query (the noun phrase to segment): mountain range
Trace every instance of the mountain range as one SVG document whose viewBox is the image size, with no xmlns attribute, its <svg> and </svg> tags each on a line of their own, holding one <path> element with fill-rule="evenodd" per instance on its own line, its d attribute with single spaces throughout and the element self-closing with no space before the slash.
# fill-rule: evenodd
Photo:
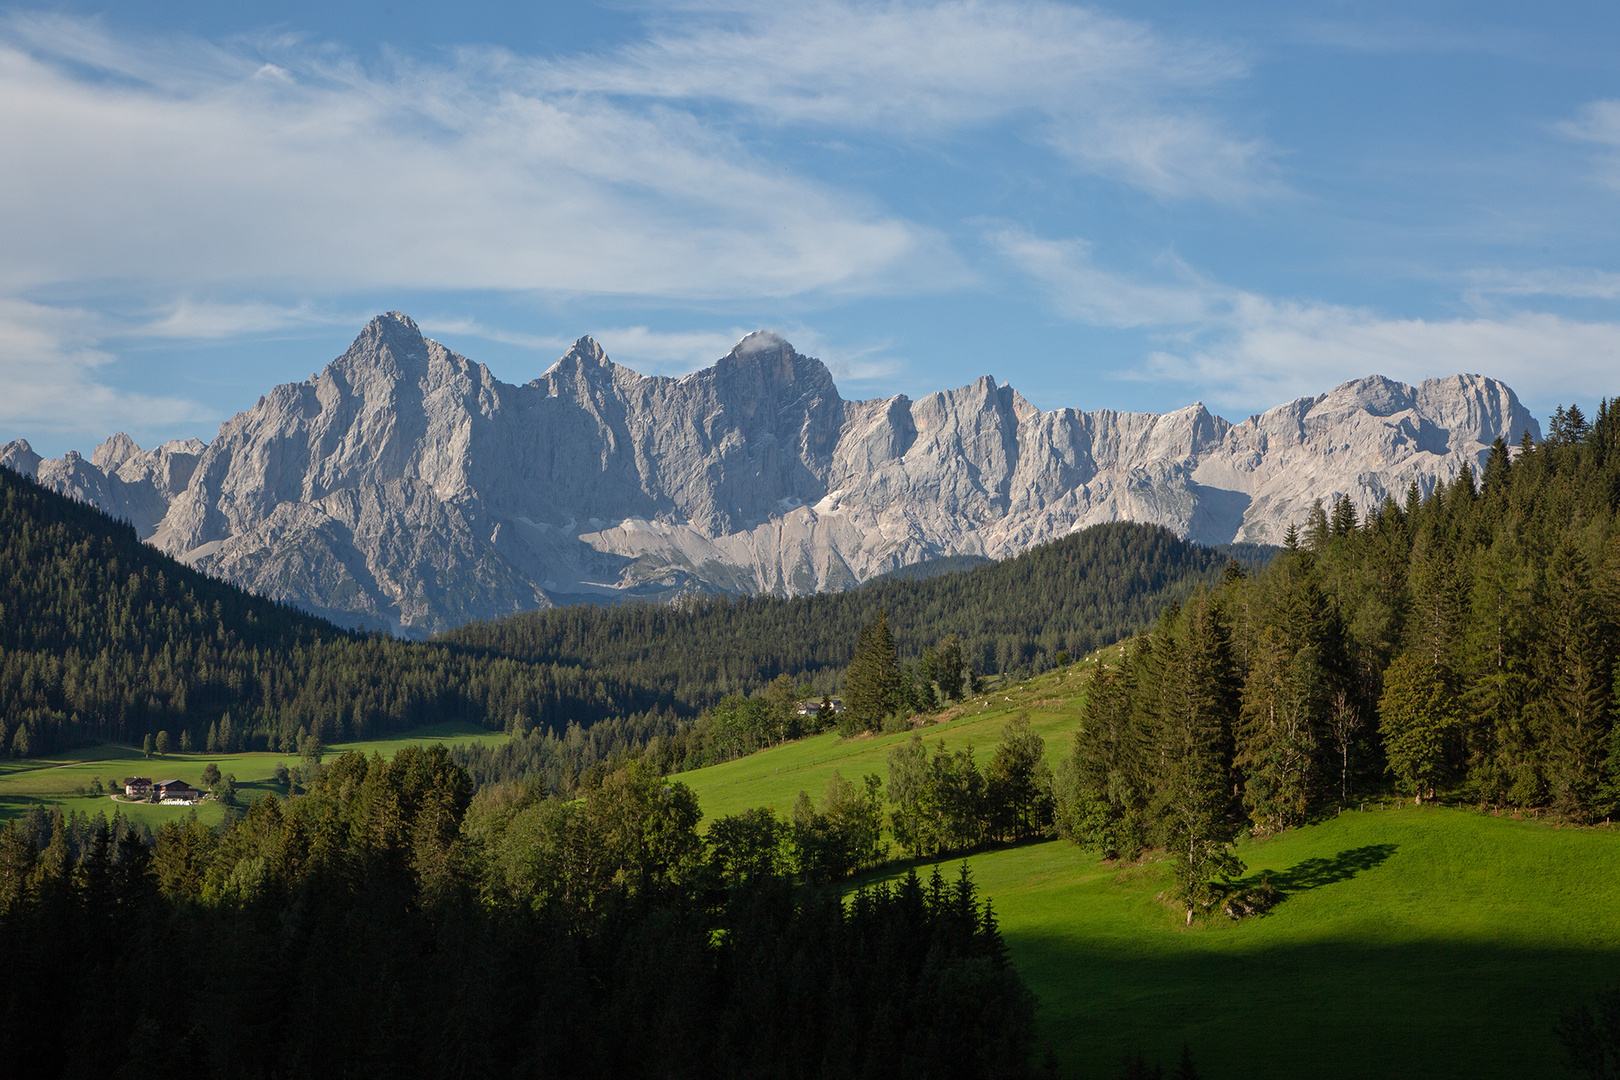
<svg viewBox="0 0 1620 1080">
<path fill-rule="evenodd" d="M 0 447 L 0 463 L 132 522 L 142 539 L 206 572 L 342 622 L 421 637 L 476 619 L 571 602 L 692 592 L 801 594 L 845 588 L 899 568 L 953 555 L 1001 558 L 1093 524 L 1122 520 L 1158 523 L 1195 542 L 1277 543 L 1316 501 L 1347 496 L 1362 510 L 1482 467 L 1493 439 L 1540 438 L 1540 427 L 1506 384 L 1474 374 L 1409 385 L 1372 375 L 1233 424 L 1197 404 L 1166 414 L 1040 409 L 991 377 L 920 398 L 842 399 L 826 366 L 768 331 L 748 335 L 713 366 L 680 378 L 641 375 L 610 360 L 591 338 L 582 338 L 541 378 L 516 386 L 423 335 L 410 317 L 394 312 L 372 319 L 345 353 L 307 381 L 280 386 L 222 425 L 213 442 L 187 439 L 144 450 L 118 433 L 84 456 L 43 459 L 21 438 Z"/>
</svg>

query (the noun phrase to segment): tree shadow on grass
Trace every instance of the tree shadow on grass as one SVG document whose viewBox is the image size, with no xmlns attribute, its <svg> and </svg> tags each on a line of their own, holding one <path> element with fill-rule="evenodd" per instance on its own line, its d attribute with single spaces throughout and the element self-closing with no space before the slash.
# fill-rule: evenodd
<svg viewBox="0 0 1620 1080">
<path fill-rule="evenodd" d="M 1397 849 L 1397 845 L 1388 843 L 1368 845 L 1343 851 L 1331 857 L 1307 859 L 1271 876 L 1271 881 L 1286 893 L 1301 892 L 1349 880 L 1362 872 L 1374 869 L 1389 859 Z"/>
<path fill-rule="evenodd" d="M 1306 859 L 1282 871 L 1266 869 L 1235 882 L 1240 887 L 1251 887 L 1267 881 L 1285 896 L 1351 880 L 1361 872 L 1374 869 L 1389 859 L 1397 849 L 1397 845 L 1388 843 L 1370 845 L 1344 850 L 1333 856 Z"/>
</svg>

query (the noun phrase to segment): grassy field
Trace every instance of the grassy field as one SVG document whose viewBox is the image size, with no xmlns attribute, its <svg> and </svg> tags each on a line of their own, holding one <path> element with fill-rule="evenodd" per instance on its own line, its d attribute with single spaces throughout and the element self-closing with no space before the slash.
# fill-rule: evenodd
<svg viewBox="0 0 1620 1080">
<path fill-rule="evenodd" d="M 752 807 L 768 806 L 785 815 L 802 789 L 818 799 L 835 771 L 851 781 L 871 772 L 887 778 L 887 756 L 892 748 L 912 737 L 910 731 L 897 734 L 864 736 L 843 741 L 833 732 L 811 737 L 730 762 L 678 775 L 697 793 L 706 816 L 721 816 Z M 980 769 L 988 764 L 1005 723 L 1015 716 L 1024 715 L 1045 741 L 1049 762 L 1067 753 L 1085 676 L 1097 661 L 1091 657 L 1060 673 L 990 687 L 985 694 L 940 714 L 946 718 L 917 729 L 932 750 L 942 739 L 949 749 L 973 745 Z"/>
<path fill-rule="evenodd" d="M 1223 919 L 1184 928 L 1181 915 L 1157 899 L 1170 882 L 1164 864 L 1109 865 L 1059 840 L 984 853 L 967 860 L 984 893 L 992 899 L 1013 959 L 1041 1002 L 1041 1052 L 1054 1048 L 1067 1076 L 1112 1077 L 1125 1054 L 1139 1050 L 1172 1066 L 1186 1039 L 1207 1078 L 1565 1077 L 1551 1029 L 1561 1008 L 1601 986 L 1620 983 L 1620 837 L 1608 829 L 1582 830 L 1442 808 L 1391 804 L 1339 816 L 1239 849 L 1254 878 L 1265 869 L 1288 896 L 1271 914 L 1237 923 Z M 871 771 L 887 777 L 885 754 L 904 735 L 849 740 L 823 736 L 682 776 L 711 815 L 767 804 L 784 813 L 802 788 L 817 796 L 835 768 L 851 779 Z M 1072 671 L 995 689 L 949 722 L 923 730 L 953 746 L 968 740 L 988 758 L 1006 718 L 1022 712 L 1047 740 L 1050 757 L 1062 756 L 1076 721 L 1077 682 Z"/>
<path fill-rule="evenodd" d="M 209 802 L 196 807 L 116 802 L 107 796 L 80 794 L 96 776 L 105 784 L 119 784 L 125 776 L 140 775 L 159 781 L 176 778 L 199 786 L 205 765 L 216 762 L 221 772 L 236 776 L 239 797 L 250 801 L 272 791 L 285 791 L 272 781 L 276 764 L 297 765 L 296 755 L 263 753 L 221 754 L 173 754 L 147 759 L 137 747 L 106 744 L 74 751 L 49 759 L 12 759 L 0 762 L 0 821 L 25 813 L 36 804 L 59 806 L 65 811 L 111 814 L 117 810 L 154 828 L 195 811 L 203 822 L 216 825 L 224 815 L 224 808 Z M 403 746 L 433 743 L 491 743 L 503 741 L 507 736 L 466 724 L 441 724 L 414 730 L 393 738 L 329 746 L 327 756 L 353 750 L 390 757 Z"/>
</svg>

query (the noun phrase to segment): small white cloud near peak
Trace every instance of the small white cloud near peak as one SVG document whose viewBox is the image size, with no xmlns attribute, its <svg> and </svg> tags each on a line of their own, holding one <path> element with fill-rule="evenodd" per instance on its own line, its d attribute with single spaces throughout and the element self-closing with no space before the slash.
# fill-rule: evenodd
<svg viewBox="0 0 1620 1080">
<path fill-rule="evenodd" d="M 791 349 L 791 344 L 776 332 L 768 329 L 752 331 L 739 340 L 732 351 L 739 355 L 747 355 L 752 353 L 785 347 Z"/>
</svg>

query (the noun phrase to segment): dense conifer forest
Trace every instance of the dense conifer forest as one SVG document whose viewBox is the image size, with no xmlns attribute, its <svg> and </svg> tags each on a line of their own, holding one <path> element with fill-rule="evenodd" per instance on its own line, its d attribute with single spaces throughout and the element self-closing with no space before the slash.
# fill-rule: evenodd
<svg viewBox="0 0 1620 1080">
<path fill-rule="evenodd" d="M 1250 577 L 1232 568 L 1224 583 L 1166 611 L 1154 631 L 1133 641 L 1121 666 L 1097 674 L 1071 754 L 1056 771 L 1057 822 L 1071 838 L 1117 857 L 1160 846 L 1177 859 L 1188 912 L 1222 894 L 1209 883 L 1238 869 L 1225 845 L 1243 828 L 1262 833 L 1285 829 L 1390 784 L 1414 801 L 1442 797 L 1472 805 L 1543 810 L 1574 822 L 1600 821 L 1620 809 L 1620 725 L 1616 724 L 1615 652 L 1620 636 L 1620 403 L 1604 401 L 1594 423 L 1575 408 L 1557 411 L 1543 444 L 1495 445 L 1481 479 L 1467 472 L 1423 497 L 1415 487 L 1361 520 L 1348 500 L 1317 509 L 1274 563 Z"/>
<path fill-rule="evenodd" d="M 1210 549 L 1186 543 L 1160 527 L 1121 522 L 1093 527 L 1004 561 L 932 577 L 890 576 L 849 591 L 787 599 L 695 597 L 673 604 L 584 605 L 523 614 L 459 627 L 438 639 L 489 654 L 539 663 L 584 666 L 627 683 L 650 687 L 692 712 L 711 706 L 728 694 L 758 691 L 782 674 L 820 695 L 835 691 L 857 647 L 860 632 L 884 611 L 902 662 L 914 661 L 949 636 L 957 637 L 965 664 L 981 673 L 1049 670 L 1062 652 L 1075 657 L 1149 626 L 1166 604 L 1190 596 L 1197 583 L 1214 584 L 1230 559 L 1260 565 L 1272 554 L 1264 548 Z"/>
<path fill-rule="evenodd" d="M 307 795 L 285 803 L 269 795 L 218 834 L 194 822 L 165 824 L 152 844 L 101 822 L 74 850 L 60 820 L 37 836 L 17 822 L 0 829 L 0 949 L 9 973 L 0 992 L 0 1057 L 17 1076 L 144 1076 L 159 1068 L 247 1080 L 298 1075 L 380 1076 L 1017 1078 L 1030 1075 L 1034 999 L 1010 965 L 993 916 L 966 875 L 861 889 L 848 899 L 793 881 L 774 830 L 742 814 L 698 835 L 699 809 L 690 791 L 639 762 L 603 776 L 576 801 L 503 785 L 473 796 L 469 779 L 439 747 L 403 750 L 390 762 L 351 753 L 324 765 Z"/>
<path fill-rule="evenodd" d="M 197 573 L 140 542 L 132 528 L 92 508 L 46 490 L 12 470 L 0 468 L 0 753 L 25 757 L 91 741 L 139 742 L 166 730 L 177 749 L 228 752 L 247 749 L 295 750 L 302 731 L 328 742 L 369 737 L 444 720 L 467 720 L 502 730 L 522 716 L 525 724 L 557 731 L 657 708 L 658 700 L 610 675 L 562 665 L 477 655 L 448 646 L 407 643 L 380 635 L 355 633 Z"/>
</svg>

